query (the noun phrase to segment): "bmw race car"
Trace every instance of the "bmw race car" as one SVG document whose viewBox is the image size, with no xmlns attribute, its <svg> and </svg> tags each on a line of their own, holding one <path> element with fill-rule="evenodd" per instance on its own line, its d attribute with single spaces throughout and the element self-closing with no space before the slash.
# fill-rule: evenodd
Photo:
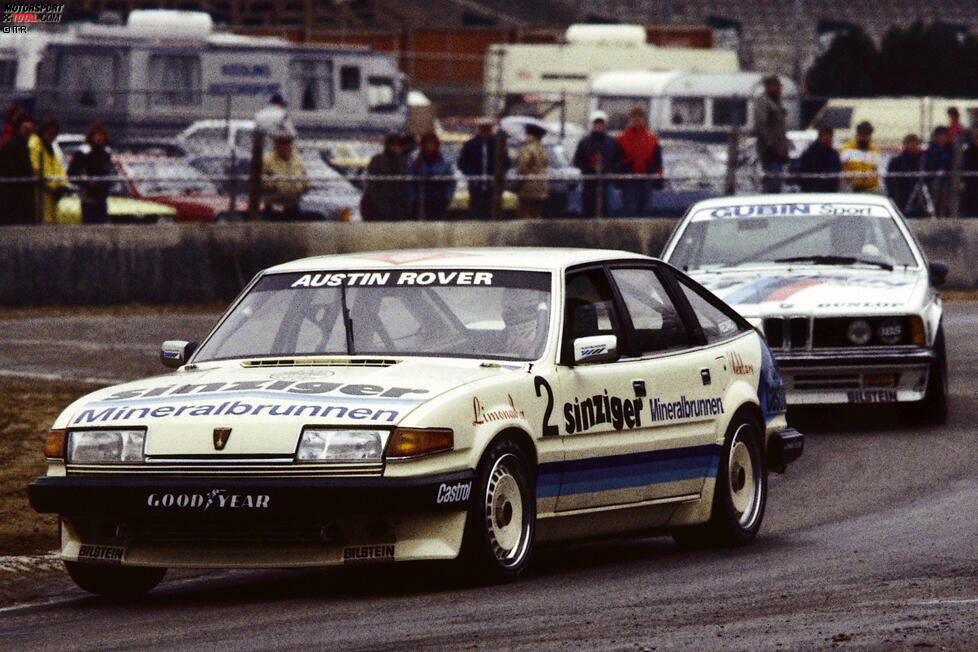
<svg viewBox="0 0 978 652">
<path fill-rule="evenodd" d="M 764 334 L 784 376 L 788 405 L 901 403 L 914 418 L 940 424 L 947 417 L 947 372 L 941 301 L 935 288 L 943 283 L 948 268 L 941 262 L 928 262 L 897 208 L 885 197 L 863 194 L 783 195 L 728 197 L 699 202 L 689 210 L 666 244 L 662 258 L 688 273 L 735 308 Z"/>
<path fill-rule="evenodd" d="M 690 278 L 657 260 L 627 252 L 565 249 L 463 249 L 349 254 L 303 259 L 258 273 L 201 344 L 166 341 L 160 356 L 173 373 L 103 389 L 81 398 L 58 416 L 46 444 L 48 472 L 28 487 L 32 507 L 61 517 L 61 556 L 79 586 L 98 594 L 132 595 L 155 587 L 168 567 L 297 567 L 461 558 L 480 579 L 499 582 L 521 574 L 538 543 L 637 532 L 671 533 L 681 543 L 742 545 L 756 537 L 765 510 L 768 470 L 780 472 L 802 452 L 803 436 L 786 425 L 782 380 L 767 345 L 743 318 Z"/>
</svg>

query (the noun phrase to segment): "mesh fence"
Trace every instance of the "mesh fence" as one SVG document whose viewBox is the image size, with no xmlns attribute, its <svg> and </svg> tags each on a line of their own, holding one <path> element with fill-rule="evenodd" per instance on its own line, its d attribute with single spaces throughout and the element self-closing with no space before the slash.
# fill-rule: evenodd
<svg viewBox="0 0 978 652">
<path fill-rule="evenodd" d="M 699 113 L 692 102 L 676 103 L 674 97 L 648 97 L 651 130 L 658 134 L 663 169 L 638 175 L 619 165 L 591 174 L 579 167 L 578 147 L 587 130 L 567 119 L 568 97 L 523 97 L 523 103 L 469 91 L 454 93 L 445 106 L 488 105 L 500 99 L 509 115 L 498 122 L 495 137 L 508 154 L 466 177 L 457 166 L 463 145 L 475 135 L 477 111 L 461 117 L 441 116 L 436 123 L 423 123 L 416 133 L 432 126 L 438 135 L 438 155 L 428 163 L 415 137 L 405 136 L 398 167 L 370 167 L 383 156 L 383 130 L 372 128 L 331 135 L 301 127 L 289 154 L 264 138 L 256 145 L 253 121 L 235 116 L 230 98 L 223 101 L 225 112 L 205 121 L 171 121 L 155 130 L 150 122 L 132 130 L 132 118 L 107 116 L 111 166 L 94 176 L 72 163 L 87 152 L 84 136 L 68 127 L 49 145 L 31 142 L 32 174 L 0 174 L 6 223 L 162 222 L 217 222 L 239 220 L 407 220 L 504 219 L 516 217 L 678 217 L 695 201 L 711 197 L 774 191 L 861 189 L 891 196 L 908 217 L 978 217 L 978 148 L 969 141 L 969 128 L 978 118 L 978 102 L 909 98 L 848 102 L 807 100 L 798 110 L 798 129 L 790 133 L 790 159 L 782 167 L 762 168 L 748 115 L 733 110 L 721 121 L 716 106 L 750 102 L 747 96 L 706 98 Z M 835 127 L 834 150 L 842 149 L 862 120 L 873 122 L 874 168 L 867 171 L 805 170 L 799 162 L 816 138 L 815 126 Z M 927 143 L 935 128 L 946 124 L 950 106 L 958 107 L 964 126 L 939 164 L 928 164 Z M 529 172 L 520 163 L 526 148 L 526 123 L 542 125 L 546 167 Z M 683 106 L 682 121 L 656 122 L 655 103 Z M 910 133 L 922 135 L 923 155 L 903 157 L 902 141 Z M 611 115 L 608 124 L 618 126 L 618 117 Z M 283 164 L 294 155 L 297 167 Z M 635 102 L 618 102 L 622 111 Z M 597 106 L 591 97 L 587 111 Z"/>
</svg>

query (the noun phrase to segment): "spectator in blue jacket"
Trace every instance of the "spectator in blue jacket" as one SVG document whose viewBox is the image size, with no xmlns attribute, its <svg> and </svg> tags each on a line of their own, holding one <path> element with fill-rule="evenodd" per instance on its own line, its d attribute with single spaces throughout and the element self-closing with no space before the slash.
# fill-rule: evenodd
<svg viewBox="0 0 978 652">
<path fill-rule="evenodd" d="M 469 205 L 469 217 L 473 219 L 489 220 L 492 204 L 493 182 L 491 178 L 495 172 L 496 142 L 493 131 L 493 121 L 489 118 L 481 118 L 477 123 L 477 134 L 463 144 L 458 161 L 458 168 L 468 177 Z M 504 147 L 502 151 L 503 161 L 503 173 L 510 165 L 508 153 Z"/>
<path fill-rule="evenodd" d="M 839 188 L 839 174 L 842 166 L 839 154 L 833 146 L 834 129 L 827 126 L 821 126 L 818 131 L 818 137 L 802 154 L 799 160 L 798 168 L 799 176 L 798 181 L 800 188 L 803 192 L 837 192 Z"/>
<path fill-rule="evenodd" d="M 954 147 L 951 142 L 948 127 L 940 126 L 933 130 L 932 139 L 924 153 L 923 162 L 924 170 L 931 173 L 928 178 L 937 216 L 947 216 L 950 183 L 950 175 L 952 168 L 954 156 Z"/>
<path fill-rule="evenodd" d="M 434 132 L 427 132 L 421 136 L 419 153 L 411 160 L 408 173 L 414 177 L 409 187 L 414 219 L 427 220 L 440 220 L 444 218 L 446 210 L 454 194 L 456 183 L 452 168 L 446 161 L 440 151 L 440 141 Z"/>
<path fill-rule="evenodd" d="M 929 215 L 930 211 L 927 205 L 927 196 L 923 191 L 925 187 L 922 173 L 923 161 L 923 151 L 921 147 L 921 139 L 917 134 L 909 133 L 903 139 L 903 148 L 899 154 L 892 158 L 887 168 L 886 187 L 890 196 L 899 209 L 908 217 L 924 217 Z"/>
</svg>

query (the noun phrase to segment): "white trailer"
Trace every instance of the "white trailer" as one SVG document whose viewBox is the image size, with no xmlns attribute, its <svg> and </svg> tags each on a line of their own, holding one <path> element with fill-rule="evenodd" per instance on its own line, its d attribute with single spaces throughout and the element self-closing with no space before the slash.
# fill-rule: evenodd
<svg viewBox="0 0 978 652">
<path fill-rule="evenodd" d="M 297 45 L 280 38 L 243 36 L 215 31 L 208 13 L 165 10 L 133 10 L 126 25 L 83 24 L 74 29 L 72 37 L 47 42 L 38 67 L 35 93 L 38 114 L 57 114 L 67 129 L 82 129 L 97 118 L 107 120 L 117 135 L 174 134 L 196 120 L 212 118 L 250 118 L 277 93 L 287 101 L 290 117 L 302 135 L 313 137 L 358 134 L 375 135 L 407 127 L 406 81 L 393 56 L 360 48 Z"/>
<path fill-rule="evenodd" d="M 590 109 L 608 113 L 608 130 L 619 131 L 625 127 L 630 109 L 638 105 L 647 111 L 649 128 L 661 137 L 713 141 L 724 139 L 734 125 L 740 126 L 747 135 L 753 124 L 753 100 L 764 92 L 762 80 L 766 75 L 755 72 L 710 73 L 673 71 L 665 72 L 652 72 L 640 70 L 620 70 L 596 75 L 591 85 Z M 788 78 L 782 76 L 782 102 L 786 110 L 788 129 L 796 129 L 799 121 L 798 87 Z"/>
<path fill-rule="evenodd" d="M 740 70 L 736 53 L 730 50 L 698 48 L 658 47 L 647 43 L 645 28 L 639 25 L 573 25 L 566 31 L 565 44 L 495 44 L 490 47 L 486 57 L 484 78 L 487 115 L 497 115 L 505 109 L 508 114 L 532 115 L 547 120 L 558 120 L 562 102 L 566 120 L 584 125 L 587 121 L 587 99 L 591 79 L 597 74 L 626 67 L 647 71 L 732 72 Z"/>
</svg>

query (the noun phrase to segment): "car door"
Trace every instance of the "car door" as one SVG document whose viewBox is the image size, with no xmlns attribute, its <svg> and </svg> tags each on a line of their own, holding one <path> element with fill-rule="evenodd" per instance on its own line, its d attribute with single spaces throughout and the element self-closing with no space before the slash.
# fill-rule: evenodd
<svg viewBox="0 0 978 652">
<path fill-rule="evenodd" d="M 632 265 L 569 271 L 565 285 L 564 327 L 561 362 L 557 370 L 557 412 L 565 453 L 557 511 L 584 509 L 658 499 L 681 499 L 699 496 L 714 451 L 706 445 L 719 404 L 713 401 L 717 386 L 705 390 L 703 368 L 710 371 L 710 383 L 723 384 L 722 373 L 715 373 L 707 355 L 697 353 L 688 327 L 653 268 Z M 573 339 L 610 333 L 617 337 L 620 356 L 612 362 L 573 364 Z"/>
</svg>

